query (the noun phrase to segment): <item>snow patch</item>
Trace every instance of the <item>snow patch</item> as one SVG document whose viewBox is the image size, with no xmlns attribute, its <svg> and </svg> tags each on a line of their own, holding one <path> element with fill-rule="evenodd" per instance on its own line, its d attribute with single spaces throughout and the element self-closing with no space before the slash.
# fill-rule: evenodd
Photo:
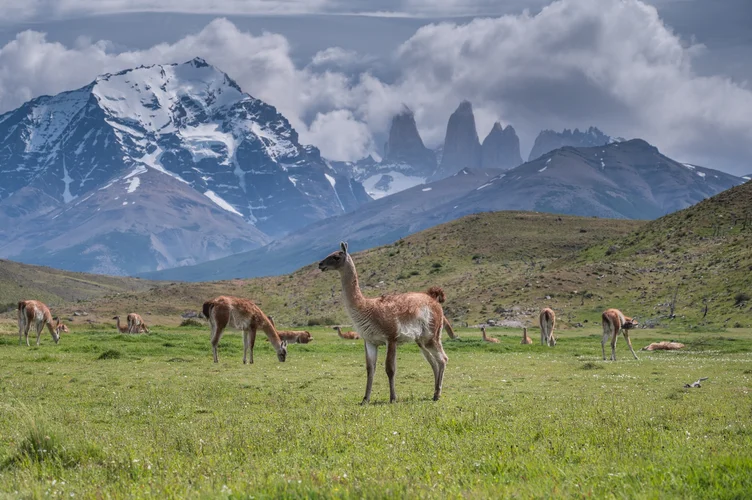
<svg viewBox="0 0 752 500">
<path fill-rule="evenodd" d="M 493 183 L 487 183 L 483 185 L 477 188 L 476 187 L 476 191 L 478 191 L 485 188 L 486 187 L 490 186 Z"/>
<path fill-rule="evenodd" d="M 328 174 L 325 173 L 324 175 L 332 187 L 336 198 L 343 212 L 345 212 L 346 211 L 344 205 L 341 200 L 336 189 L 336 181 L 333 177 Z"/>
<path fill-rule="evenodd" d="M 128 194 L 135 192 L 136 190 L 140 185 L 140 178 L 138 177 L 134 177 L 130 179 L 129 179 L 128 183 L 127 192 Z"/>
<path fill-rule="evenodd" d="M 423 188 L 422 191 L 425 192 L 431 191 L 433 189 L 430 187 L 426 188 Z"/>
<path fill-rule="evenodd" d="M 298 179 L 294 176 L 289 176 L 288 178 L 293 185 L 296 186 L 297 186 Z"/>
<path fill-rule="evenodd" d="M 211 190 L 208 190 L 203 194 L 211 200 L 218 206 L 224 210 L 242 217 L 242 214 L 239 212 L 231 205 Z"/>
<path fill-rule="evenodd" d="M 691 170 L 695 170 L 696 167 L 694 165 L 686 163 L 682 163 L 684 164 L 682 165 Z"/>
<path fill-rule="evenodd" d="M 425 183 L 426 179 L 422 177 L 413 176 L 409 176 L 397 171 L 388 171 L 390 172 L 376 174 L 364 180 L 362 183 L 367 193 L 375 200 L 413 187 Z M 391 179 L 387 178 L 388 175 Z"/>
<path fill-rule="evenodd" d="M 550 158 L 546 161 L 546 165 L 551 162 L 552 158 Z"/>
<path fill-rule="evenodd" d="M 706 174 L 702 172 L 696 172 L 697 175 L 703 178 L 707 177 L 706 176 Z"/>
<path fill-rule="evenodd" d="M 63 171 L 64 175 L 62 179 L 65 185 L 63 195 L 63 199 L 66 204 L 70 203 L 77 196 L 72 196 L 70 189 L 70 184 L 74 180 L 70 177 L 64 162 L 63 164 Z"/>
<path fill-rule="evenodd" d="M 538 172 L 542 172 L 546 170 L 547 168 L 547 166 L 542 167 L 544 168 L 538 170 Z"/>
</svg>

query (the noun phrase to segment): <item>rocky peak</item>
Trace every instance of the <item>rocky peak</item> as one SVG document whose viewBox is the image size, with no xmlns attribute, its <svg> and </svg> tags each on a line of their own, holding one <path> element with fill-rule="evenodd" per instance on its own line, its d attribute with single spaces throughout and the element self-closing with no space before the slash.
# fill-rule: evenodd
<svg viewBox="0 0 752 500">
<path fill-rule="evenodd" d="M 441 164 L 433 178 L 437 179 L 444 178 L 452 175 L 464 168 L 479 168 L 481 164 L 481 146 L 477 132 L 471 103 L 463 100 L 449 118 L 444 144 L 443 154 Z"/>
<path fill-rule="evenodd" d="M 499 122 L 496 122 L 487 136 L 484 140 L 481 147 L 481 160 L 482 168 L 487 169 L 510 169 L 522 164 L 522 159 L 520 153 L 520 148 L 519 139 L 514 129 L 510 124 L 503 129 Z"/>
<path fill-rule="evenodd" d="M 590 126 L 587 131 L 581 132 L 576 127 L 573 131 L 569 129 L 564 129 L 562 133 L 551 130 L 543 130 L 536 139 L 533 147 L 529 156 L 529 162 L 551 151 L 565 146 L 580 147 L 593 147 L 600 146 L 611 143 L 612 139 L 597 128 Z"/>
<path fill-rule="evenodd" d="M 402 111 L 393 117 L 389 133 L 389 139 L 385 146 L 385 152 L 384 163 L 406 163 L 415 167 L 415 172 L 422 173 L 427 176 L 433 173 L 436 167 L 436 161 L 435 154 L 424 145 L 417 128 L 413 112 L 405 106 Z"/>
</svg>

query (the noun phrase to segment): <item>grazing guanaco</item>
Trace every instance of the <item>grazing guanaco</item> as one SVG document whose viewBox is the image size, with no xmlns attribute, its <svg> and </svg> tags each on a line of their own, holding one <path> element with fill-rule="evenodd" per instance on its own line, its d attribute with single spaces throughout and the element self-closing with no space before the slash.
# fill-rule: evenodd
<svg viewBox="0 0 752 500">
<path fill-rule="evenodd" d="M 366 404 L 370 401 L 379 345 L 387 345 L 386 372 L 389 380 L 390 392 L 390 402 L 396 401 L 395 379 L 396 369 L 396 352 L 398 343 L 413 341 L 419 346 L 425 358 L 431 366 L 434 374 L 434 401 L 440 398 L 445 368 L 448 359 L 441 344 L 441 331 L 444 317 L 442 306 L 438 301 L 424 293 L 403 293 L 371 298 L 364 297 L 359 286 L 357 272 L 351 256 L 347 253 L 347 244 L 342 241 L 340 250 L 332 253 L 319 263 L 319 269 L 323 271 L 334 270 L 340 272 L 344 303 L 356 329 L 364 340 L 366 358 L 367 378 L 366 391 L 361 404 Z"/>
<path fill-rule="evenodd" d="M 253 352 L 257 329 L 263 330 L 275 351 L 280 362 L 285 362 L 287 353 L 287 341 L 281 340 L 274 325 L 258 306 L 250 300 L 242 298 L 227 296 L 220 296 L 203 303 L 203 314 L 209 320 L 211 327 L 211 340 L 214 362 L 218 363 L 217 345 L 226 327 L 230 324 L 235 328 L 243 331 L 244 351 L 243 362 L 253 364 Z"/>
<path fill-rule="evenodd" d="M 120 333 L 131 333 L 131 325 L 130 321 L 124 325 L 120 325 L 120 315 L 114 317 L 111 319 L 116 320 L 116 327 Z M 143 333 L 144 331 L 145 324 L 140 326 L 137 333 Z M 130 319 L 131 314 L 129 314 L 127 319 Z M 148 331 L 145 332 L 148 333 Z"/>
<path fill-rule="evenodd" d="M 139 314 L 135 313 L 129 313 L 127 316 L 127 325 L 128 333 L 140 333 L 144 332 L 148 334 L 149 330 L 144 320 Z"/>
<path fill-rule="evenodd" d="M 521 344 L 531 344 L 533 343 L 532 339 L 528 336 L 527 328 L 525 326 L 523 329 L 523 336 L 521 342 Z"/>
<path fill-rule="evenodd" d="M 425 293 L 436 300 L 441 304 L 445 303 L 446 297 L 445 293 L 441 287 L 434 286 L 429 288 Z M 457 337 L 451 325 L 445 315 L 442 319 L 443 326 L 446 330 L 448 334 L 451 339 L 456 339 Z"/>
<path fill-rule="evenodd" d="M 22 345 L 22 337 L 25 337 L 27 346 L 30 346 L 28 336 L 30 327 L 33 325 L 36 332 L 36 345 L 40 346 L 40 339 L 42 330 L 46 326 L 50 332 L 55 343 L 59 343 L 60 335 L 61 330 L 67 332 L 68 328 L 60 322 L 58 317 L 53 318 L 48 307 L 44 303 L 34 300 L 18 301 L 19 345 Z M 51 324 L 53 320 L 56 321 L 55 325 Z"/>
<path fill-rule="evenodd" d="M 615 348 L 619 332 L 621 331 L 628 343 L 629 348 L 635 359 L 638 359 L 632 345 L 629 337 L 628 330 L 633 328 L 638 325 L 638 321 L 632 318 L 626 317 L 622 312 L 617 309 L 608 309 L 602 313 L 603 338 L 602 336 L 602 346 L 603 360 L 606 360 L 605 345 L 609 337 L 611 337 L 611 360 L 616 361 Z"/>
<path fill-rule="evenodd" d="M 553 310 L 549 308 L 545 308 L 540 312 L 539 321 L 541 333 L 541 344 L 551 347 L 556 346 L 556 339 L 554 335 L 555 321 L 555 314 Z"/>
<path fill-rule="evenodd" d="M 492 337 L 488 337 L 486 333 L 486 328 L 487 327 L 483 326 L 481 327 L 482 339 L 483 341 L 491 343 L 497 343 L 500 341 L 497 339 Z"/>
<path fill-rule="evenodd" d="M 360 339 L 360 337 L 357 332 L 353 331 L 350 331 L 342 332 L 341 327 L 337 326 L 336 326 L 332 328 L 334 329 L 338 332 L 338 336 L 341 338 L 345 339 L 354 340 Z"/>
</svg>

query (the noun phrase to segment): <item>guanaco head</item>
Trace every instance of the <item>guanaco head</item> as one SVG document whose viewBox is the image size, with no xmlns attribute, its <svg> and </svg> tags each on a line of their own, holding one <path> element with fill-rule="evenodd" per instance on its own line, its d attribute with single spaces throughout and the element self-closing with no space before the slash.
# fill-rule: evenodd
<svg viewBox="0 0 752 500">
<path fill-rule="evenodd" d="M 54 317 L 56 318 L 53 318 L 56 322 L 55 326 L 52 331 L 52 336 L 55 343 L 58 344 L 59 342 L 61 329 L 64 328 L 67 333 L 67 327 L 64 326 L 66 325 L 61 325 L 58 317 Z"/>
<path fill-rule="evenodd" d="M 341 269 L 344 265 L 347 259 L 347 250 L 348 246 L 346 242 L 341 242 L 341 250 L 332 253 L 319 263 L 319 269 L 322 271 L 333 270 L 337 270 Z"/>
<path fill-rule="evenodd" d="M 119 320 L 120 317 L 119 316 L 115 316 L 111 319 L 115 320 Z"/>
<path fill-rule="evenodd" d="M 298 341 L 299 343 L 306 344 L 312 341 L 313 339 L 309 331 L 303 331 L 298 337 Z"/>
<path fill-rule="evenodd" d="M 286 361 L 287 349 L 287 345 L 288 345 L 287 341 L 283 340 L 280 344 L 280 348 L 277 352 L 278 359 L 281 363 Z"/>
<path fill-rule="evenodd" d="M 623 325 L 622 326 L 623 329 L 627 330 L 635 328 L 638 324 L 638 322 L 636 319 L 625 317 L 625 321 Z"/>
</svg>

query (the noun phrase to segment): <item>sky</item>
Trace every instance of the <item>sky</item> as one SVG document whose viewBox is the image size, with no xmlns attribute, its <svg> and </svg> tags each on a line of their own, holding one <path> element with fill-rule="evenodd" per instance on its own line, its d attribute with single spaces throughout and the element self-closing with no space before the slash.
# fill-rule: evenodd
<svg viewBox="0 0 752 500">
<path fill-rule="evenodd" d="M 0 115 L 32 98 L 85 86 L 98 75 L 146 64 L 184 62 L 198 55 L 228 74 L 248 93 L 277 107 L 298 130 L 302 142 L 317 145 L 327 159 L 355 160 L 374 152 L 380 155 L 392 116 L 406 105 L 414 111 L 421 136 L 429 148 L 442 144 L 449 115 L 464 98 L 472 102 L 481 141 L 496 121 L 516 128 L 525 159 L 539 130 L 596 126 L 613 137 L 643 138 L 672 158 L 740 174 L 752 174 L 752 0 L 737 0 L 160 0 L 0 0 Z"/>
</svg>

